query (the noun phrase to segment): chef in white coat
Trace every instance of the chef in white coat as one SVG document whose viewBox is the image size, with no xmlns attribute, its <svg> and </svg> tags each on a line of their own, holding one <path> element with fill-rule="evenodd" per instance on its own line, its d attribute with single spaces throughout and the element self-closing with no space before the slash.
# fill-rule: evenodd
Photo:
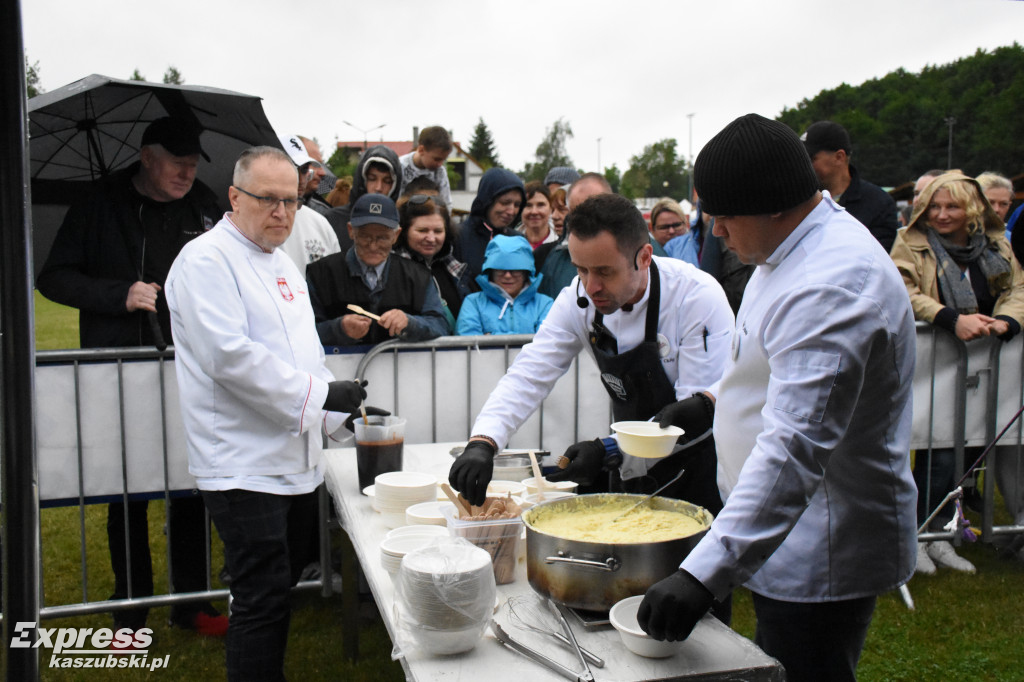
<svg viewBox="0 0 1024 682">
<path fill-rule="evenodd" d="M 663 424 L 685 421 L 688 432 L 695 436 L 710 428 L 712 411 L 706 397 L 690 397 L 718 381 L 727 360 L 734 319 L 722 289 L 712 277 L 681 261 L 653 256 L 646 225 L 638 209 L 626 197 L 599 193 L 575 207 L 568 220 L 568 249 L 579 274 L 570 286 L 562 290 L 530 344 L 525 346 L 489 397 L 474 424 L 469 444 L 450 469 L 449 482 L 475 504 L 482 502 L 493 471 L 493 457 L 541 403 L 581 350 L 591 354 L 600 369 L 616 420 L 645 420 L 657 416 Z M 682 467 L 687 471 L 668 494 L 717 511 L 721 504 L 715 479 L 715 454 L 710 438 L 695 448 L 652 461 L 620 453 L 613 438 L 600 438 L 573 445 L 564 453 L 569 465 L 552 479 L 568 478 L 587 484 L 631 492 L 652 492 L 662 483 L 669 482 Z"/>
<path fill-rule="evenodd" d="M 326 366 L 304 280 L 293 263 L 278 247 L 288 238 L 300 200 L 295 165 L 279 148 L 259 147 L 245 151 L 237 162 L 229 194 L 232 210 L 213 229 L 183 247 L 168 275 L 165 288 L 171 315 L 180 402 L 187 435 L 189 466 L 224 544 L 225 564 L 231 580 L 232 602 L 226 646 L 228 680 L 283 680 L 283 661 L 289 621 L 289 588 L 297 581 L 304 553 L 294 538 L 311 536 L 289 528 L 298 519 L 315 518 L 315 490 L 324 479 L 318 467 L 322 441 L 321 428 L 329 412 L 352 413 L 366 396 L 363 387 L 351 381 L 335 381 Z M 331 414 L 331 427 L 340 425 L 346 414 Z"/>
<path fill-rule="evenodd" d="M 706 211 L 715 217 L 714 232 L 742 262 L 756 265 L 737 315 L 730 362 L 721 381 L 707 392 L 717 399 L 713 426 L 719 457 L 718 481 L 725 504 L 706 535 L 682 563 L 679 571 L 649 588 L 637 616 L 642 628 L 656 639 L 685 639 L 715 599 L 744 584 L 751 590 L 757 619 L 756 642 L 785 666 L 788 680 L 853 680 L 878 594 L 898 588 L 912 576 L 916 555 L 915 512 L 917 492 L 910 472 L 909 447 L 916 334 L 914 318 L 903 282 L 891 260 L 867 229 L 818 189 L 818 182 L 803 144 L 788 126 L 751 113 L 732 122 L 704 147 L 695 163 L 695 184 Z"/>
</svg>

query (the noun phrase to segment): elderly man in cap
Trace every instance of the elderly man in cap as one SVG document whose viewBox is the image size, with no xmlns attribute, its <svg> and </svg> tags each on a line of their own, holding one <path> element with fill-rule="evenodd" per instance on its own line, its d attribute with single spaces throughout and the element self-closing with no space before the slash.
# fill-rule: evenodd
<svg viewBox="0 0 1024 682">
<path fill-rule="evenodd" d="M 70 207 L 36 283 L 40 292 L 50 300 L 79 309 L 80 344 L 82 348 L 156 346 L 163 348 L 171 337 L 169 310 L 161 292 L 168 270 L 184 244 L 213 226 L 221 214 L 212 191 L 195 178 L 200 157 L 210 160 L 200 146 L 200 131 L 180 120 L 162 117 L 149 125 L 143 134 L 139 161 L 101 182 L 83 201 Z M 106 528 L 115 580 L 113 600 L 153 595 L 153 577 L 148 535 L 147 500 L 110 503 Z M 201 499 L 195 496 L 171 498 L 168 515 L 173 588 L 174 592 L 205 591 L 205 518 Z M 223 636 L 228 622 L 209 602 L 173 606 L 171 623 L 209 635 Z M 114 628 L 137 630 L 146 625 L 148 608 L 115 611 Z M 125 534 L 127 510 L 128 542 Z"/>
<path fill-rule="evenodd" d="M 312 538 L 305 530 L 318 505 L 315 491 L 324 479 L 319 464 L 322 442 L 321 424 L 339 428 L 344 413 L 353 413 L 367 394 L 358 382 L 335 381 L 325 364 L 304 282 L 291 260 L 278 249 L 291 232 L 292 219 L 299 204 L 295 166 L 279 148 L 258 147 L 245 150 L 236 163 L 229 195 L 232 209 L 211 231 L 184 247 L 167 276 L 167 297 L 173 319 L 179 394 L 187 436 L 189 467 L 224 544 L 225 565 L 232 578 L 230 620 L 226 645 L 228 682 L 284 681 L 283 667 L 290 617 L 290 587 L 297 582 Z"/>
<path fill-rule="evenodd" d="M 895 202 L 890 195 L 877 186 L 863 180 L 851 162 L 851 144 L 849 135 L 843 126 L 829 121 L 820 121 L 811 125 L 801 138 L 810 157 L 821 188 L 828 191 L 835 202 L 842 206 L 874 235 L 887 253 L 893 245 L 898 227 L 898 214 Z"/>
<path fill-rule="evenodd" d="M 391 250 L 400 232 L 398 210 L 389 196 L 371 193 L 362 195 L 352 207 L 348 230 L 353 246 L 346 252 L 333 254 L 308 265 L 306 272 L 309 291 L 321 341 L 325 345 L 375 344 L 393 337 L 413 341 L 432 339 L 453 333 L 444 315 L 440 296 L 428 270 L 409 260 L 393 255 Z M 347 308 L 351 303 L 379 317 L 375 320 Z"/>
<path fill-rule="evenodd" d="M 705 392 L 715 403 L 713 429 L 718 451 L 718 483 L 725 505 L 706 534 L 673 575 L 650 587 L 637 615 L 642 628 L 657 639 L 685 639 L 712 603 L 744 584 L 752 591 L 757 623 L 755 642 L 785 666 L 788 680 L 852 680 L 878 595 L 899 587 L 912 576 L 916 554 L 915 511 L 917 493 L 910 470 L 911 387 L 915 361 L 915 322 L 903 282 L 886 252 L 849 214 L 821 192 L 808 156 L 794 132 L 782 124 L 751 113 L 732 122 L 704 147 L 695 163 L 695 184 L 707 212 L 715 218 L 714 231 L 743 262 L 757 265 L 737 315 L 730 360 L 720 381 Z"/>
</svg>

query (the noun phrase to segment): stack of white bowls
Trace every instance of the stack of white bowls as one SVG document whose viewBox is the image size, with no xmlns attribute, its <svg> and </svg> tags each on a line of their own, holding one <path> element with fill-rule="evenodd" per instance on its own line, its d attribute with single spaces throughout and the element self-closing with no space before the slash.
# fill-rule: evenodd
<svg viewBox="0 0 1024 682">
<path fill-rule="evenodd" d="M 396 577 L 396 604 L 398 608 L 400 629 L 428 654 L 442 655 L 460 653 L 472 649 L 480 639 L 490 620 L 494 606 L 496 588 L 489 554 L 464 540 L 437 538 L 427 547 L 407 552 Z"/>
<path fill-rule="evenodd" d="M 393 576 L 398 572 L 402 559 L 408 552 L 428 546 L 439 537 L 448 537 L 448 530 L 435 526 L 405 526 L 394 529 L 387 534 L 380 544 L 382 567 Z"/>
<path fill-rule="evenodd" d="M 407 508 L 405 512 L 405 523 L 409 525 L 434 526 L 446 527 L 446 519 L 442 511 L 446 507 L 454 509 L 454 505 L 446 499 L 445 501 L 435 501 L 418 503 Z"/>
<path fill-rule="evenodd" d="M 386 525 L 393 527 L 405 524 L 405 509 L 415 504 L 435 500 L 437 482 L 435 477 L 424 473 L 405 471 L 381 473 L 375 479 L 372 507 L 381 514 Z"/>
</svg>

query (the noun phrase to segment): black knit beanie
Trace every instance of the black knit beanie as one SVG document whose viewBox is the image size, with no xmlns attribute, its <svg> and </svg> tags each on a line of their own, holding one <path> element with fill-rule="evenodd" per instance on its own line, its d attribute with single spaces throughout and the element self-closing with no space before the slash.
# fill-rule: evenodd
<svg viewBox="0 0 1024 682">
<path fill-rule="evenodd" d="M 809 199 L 820 187 L 804 145 L 793 130 L 784 124 L 755 114 L 748 114 L 733 121 L 706 144 L 697 157 L 694 169 L 694 183 L 704 211 L 712 215 L 757 215 L 777 213 L 794 207 Z"/>
</svg>

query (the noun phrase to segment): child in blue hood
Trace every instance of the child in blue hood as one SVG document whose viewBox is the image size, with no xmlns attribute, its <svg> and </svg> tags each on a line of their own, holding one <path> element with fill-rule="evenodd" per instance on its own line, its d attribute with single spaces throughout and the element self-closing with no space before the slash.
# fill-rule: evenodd
<svg viewBox="0 0 1024 682">
<path fill-rule="evenodd" d="M 457 323 L 457 334 L 462 335 L 507 334 L 530 334 L 536 332 L 554 302 L 552 298 L 536 291 L 543 277 L 535 274 L 533 251 L 528 241 L 520 235 L 511 236 L 497 235 L 487 245 L 481 274 L 476 279 L 482 290 L 464 298 Z"/>
</svg>

